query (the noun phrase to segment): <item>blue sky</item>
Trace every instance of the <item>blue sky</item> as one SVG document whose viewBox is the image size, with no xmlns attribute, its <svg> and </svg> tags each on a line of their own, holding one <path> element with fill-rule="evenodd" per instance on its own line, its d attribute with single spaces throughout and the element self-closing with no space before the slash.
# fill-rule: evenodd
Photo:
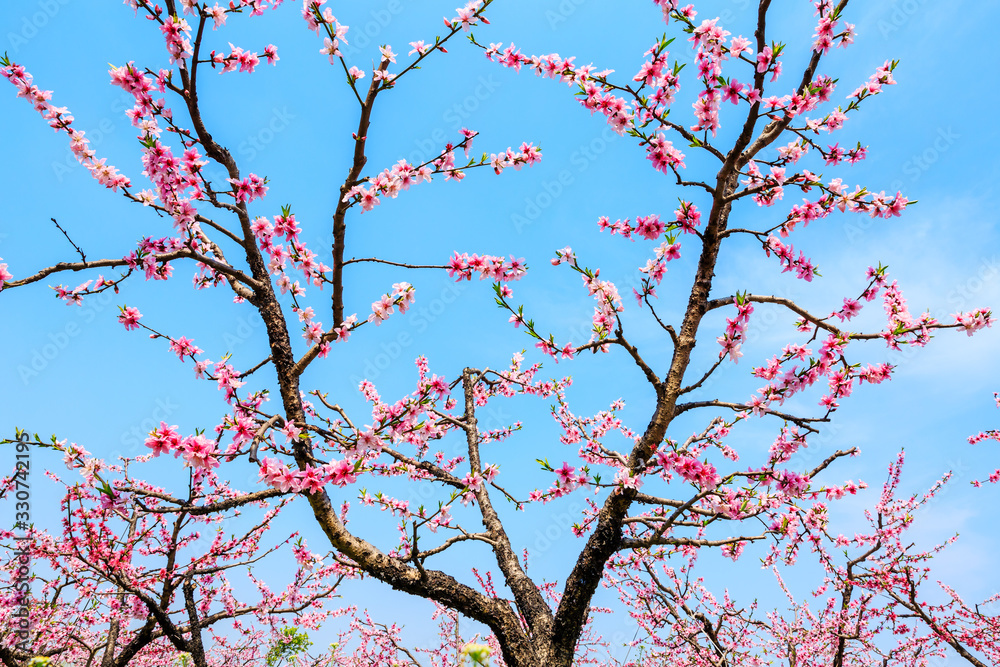
<svg viewBox="0 0 1000 667">
<path fill-rule="evenodd" d="M 554 249 L 572 245 L 581 260 L 627 290 L 651 249 L 597 232 L 596 219 L 670 214 L 682 192 L 650 168 L 643 151 L 579 106 L 567 85 L 492 65 L 465 40 L 455 39 L 447 56 L 437 55 L 378 100 L 369 141 L 369 176 L 401 158 L 428 158 L 466 126 L 480 132 L 473 152 L 495 152 L 528 140 L 543 148 L 541 164 L 497 177 L 489 169 L 473 170 L 461 184 L 436 179 L 349 220 L 348 255 L 440 264 L 454 251 L 524 256 L 532 269 L 514 292 L 541 329 L 582 344 L 588 334 L 592 302 L 568 268 L 548 265 Z M 819 70 L 841 80 L 837 95 L 849 93 L 887 59 L 900 59 L 896 85 L 863 106 L 836 137 L 842 145 L 867 144 L 869 160 L 824 173 L 920 201 L 897 220 L 832 215 L 791 239 L 816 261 L 824 277 L 808 284 L 795 280 L 748 243 L 735 242 L 723 252 L 713 294 L 747 291 L 788 295 L 826 313 L 863 288 L 866 266 L 887 263 L 915 313 L 926 309 L 940 317 L 982 306 L 1000 307 L 1000 246 L 997 229 L 998 129 L 986 116 L 998 105 L 992 31 L 1000 12 L 991 2 L 950 3 L 946 24 L 930 1 L 900 0 L 850 5 L 847 16 L 860 33 L 853 48 L 833 51 Z M 237 366 L 249 367 L 266 356 L 266 338 L 250 306 L 235 306 L 223 290 L 192 291 L 183 264 L 168 283 L 131 281 L 117 298 L 94 298 L 79 308 L 64 306 L 43 283 L 0 294 L 1 341 L 0 432 L 17 426 L 75 441 L 102 457 L 137 453 L 145 431 L 162 418 L 187 430 L 213 427 L 226 408 L 212 385 L 192 382 L 191 371 L 161 345 L 116 323 L 117 305 L 138 305 L 151 327 L 192 338 L 214 360 L 231 351 Z M 839 412 L 820 448 L 859 446 L 864 455 L 838 467 L 832 479 L 865 478 L 874 491 L 839 505 L 845 527 L 856 526 L 900 446 L 909 452 L 903 488 L 920 491 L 951 468 L 955 487 L 920 519 L 916 531 L 927 541 L 961 530 L 963 538 L 941 558 L 940 577 L 975 599 L 994 593 L 993 489 L 972 491 L 967 483 L 1000 465 L 990 445 L 970 448 L 965 437 L 1000 422 L 991 397 L 997 386 L 999 328 L 971 337 L 947 331 L 918 353 L 889 357 L 878 343 L 862 348 L 864 361 L 888 360 L 900 366 L 890 384 L 860 388 Z M 236 16 L 209 38 L 210 48 L 278 46 L 278 67 L 261 65 L 256 74 L 207 75 L 202 92 L 206 122 L 214 136 L 232 151 L 242 170 L 268 176 L 270 190 L 253 214 L 274 215 L 289 202 L 314 250 L 328 248 L 335 196 L 348 168 L 357 108 L 338 71 L 318 52 L 323 43 L 304 27 L 296 2 L 256 19 Z M 353 388 L 367 375 L 386 398 L 410 391 L 416 378 L 412 358 L 426 354 L 434 371 L 453 377 L 466 365 L 497 367 L 532 341 L 508 326 L 486 282 L 453 284 L 444 273 L 350 268 L 346 311 L 361 313 L 394 282 L 405 279 L 417 287 L 416 311 L 362 331 L 309 371 L 304 386 L 321 388 L 356 410 L 364 408 Z M 0 138 L 0 255 L 17 278 L 75 254 L 49 218 L 55 217 L 90 257 L 123 256 L 139 237 L 167 235 L 170 226 L 148 211 L 104 190 L 71 157 L 65 135 L 55 135 L 10 86 L 0 87 L 0 111 L 7 131 Z M 99 154 L 140 184 L 139 147 L 123 110 L 130 105 L 121 90 L 108 85 L 107 63 L 167 66 L 159 30 L 116 2 L 100 8 L 84 0 L 18 0 L 0 5 L 0 46 L 73 114 Z M 629 79 L 664 28 L 651 1 L 604 3 L 593 0 L 498 0 L 476 35 L 481 41 L 514 42 L 526 53 L 558 53 Z M 333 2 L 339 22 L 350 26 L 348 62 L 368 70 L 385 42 L 404 55 L 410 41 L 433 38 L 454 8 L 450 2 Z M 619 355 L 545 366 L 549 374 L 573 374 L 571 401 L 578 414 L 591 413 L 624 396 L 633 427 L 644 425 L 653 401 L 638 372 Z M 524 419 L 527 429 L 490 457 L 541 487 L 533 459 L 574 460 L 574 452 L 561 448 L 545 403 L 521 401 L 500 407 L 495 420 Z M 790 318 L 758 308 L 742 363 L 725 371 L 705 395 L 745 401 L 757 386 L 748 371 L 790 341 Z M 580 498 L 513 517 L 523 546 L 539 547 L 547 530 L 554 536 L 534 572 L 562 579 L 577 547 L 562 518 Z M 805 61 L 814 20 L 810 3 L 798 0 L 772 10 L 771 36 L 789 44 L 784 71 L 796 72 Z M 659 289 L 664 315 L 678 318 L 696 254 L 691 243 Z M 753 34 L 750 0 L 699 3 L 701 17 L 719 16 L 732 34 Z M 662 366 L 669 349 L 647 317 L 632 307 L 627 321 L 632 339 Z M 797 197 L 792 192 L 772 211 L 746 203 L 732 215 L 739 227 L 780 219 Z M 427 606 L 367 583 L 361 588 L 372 606 L 417 613 Z M 731 444 L 750 453 L 767 450 L 775 425 L 758 423 Z M 695 364 L 710 364 L 723 321 L 710 319 Z M 38 495 L 36 520 L 56 526 L 55 499 Z M 671 56 L 690 63 L 686 35 L 678 35 Z M 689 124 L 691 98 L 682 96 L 672 113 Z M 700 415 L 677 425 L 681 438 L 712 416 Z M 313 291 L 310 301 L 327 321 L 326 294 Z M 730 136 L 738 117 L 727 108 L 720 137 Z M 233 478 L 249 489 L 257 476 L 245 466 Z M 777 95 L 788 92 L 797 73 L 770 85 Z M 611 636 L 631 625 L 622 614 L 608 623 Z M 716 589 L 741 586 L 721 568 Z M 179 467 L 156 471 L 166 481 L 186 477 Z M 862 322 L 879 327 L 878 302 Z M 739 566 L 752 577 L 763 576 L 749 561 Z M 689 153 L 690 174 L 706 164 Z M 71 286 L 97 275 L 61 277 Z M 413 623 L 411 638 L 421 641 L 422 626 Z M 306 528 L 315 548 L 323 538 Z"/>
</svg>

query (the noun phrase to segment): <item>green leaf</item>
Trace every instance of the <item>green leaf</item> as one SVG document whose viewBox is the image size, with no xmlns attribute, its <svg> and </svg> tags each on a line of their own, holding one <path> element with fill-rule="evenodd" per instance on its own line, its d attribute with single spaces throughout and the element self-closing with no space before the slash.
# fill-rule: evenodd
<svg viewBox="0 0 1000 667">
<path fill-rule="evenodd" d="M 266 664 L 270 667 L 275 667 L 285 661 L 290 664 L 292 659 L 308 649 L 313 643 L 308 639 L 308 634 L 294 627 L 287 627 L 282 630 L 282 636 L 277 639 L 266 656 Z"/>
</svg>

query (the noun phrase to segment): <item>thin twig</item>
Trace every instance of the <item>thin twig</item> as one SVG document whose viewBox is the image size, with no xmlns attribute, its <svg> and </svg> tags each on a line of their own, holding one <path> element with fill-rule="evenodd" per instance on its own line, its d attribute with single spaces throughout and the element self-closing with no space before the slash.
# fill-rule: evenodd
<svg viewBox="0 0 1000 667">
<path fill-rule="evenodd" d="M 50 218 L 57 228 L 74 247 L 81 257 L 83 262 L 86 263 L 87 262 L 85 253 L 82 250 L 70 237 L 66 231 L 59 225 L 55 218 Z"/>
</svg>

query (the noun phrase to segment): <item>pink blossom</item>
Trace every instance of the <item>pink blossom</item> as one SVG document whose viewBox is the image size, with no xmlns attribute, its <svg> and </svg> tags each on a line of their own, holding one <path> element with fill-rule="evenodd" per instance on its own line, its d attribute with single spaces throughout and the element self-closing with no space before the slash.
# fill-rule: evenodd
<svg viewBox="0 0 1000 667">
<path fill-rule="evenodd" d="M 321 472 L 321 468 L 310 466 L 304 470 L 296 471 L 296 487 L 300 490 L 312 494 L 317 493 L 323 489 L 328 479 L 326 471 Z"/>
<path fill-rule="evenodd" d="M 138 323 L 142 316 L 138 309 L 134 307 L 128 307 L 126 306 L 121 308 L 121 313 L 118 317 L 118 321 L 124 325 L 127 331 L 128 330 L 138 329 L 139 325 Z"/>
<path fill-rule="evenodd" d="M 184 460 L 190 465 L 195 468 L 205 468 L 210 470 L 219 466 L 219 462 L 216 456 L 216 443 L 202 435 L 195 435 L 184 439 L 179 448 L 183 453 Z"/>
<path fill-rule="evenodd" d="M 397 54 L 393 53 L 391 46 L 387 45 L 379 47 L 383 62 L 395 63 L 396 62 L 395 58 Z"/>
<path fill-rule="evenodd" d="M 332 482 L 337 485 L 342 487 L 355 482 L 357 478 L 354 472 L 354 465 L 345 459 L 326 464 L 326 472 Z"/>
<path fill-rule="evenodd" d="M 164 422 L 161 421 L 160 426 L 151 431 L 145 441 L 145 445 L 151 449 L 153 456 L 158 456 L 162 453 L 169 453 L 179 448 L 181 439 L 177 430 L 177 426 L 169 426 Z"/>
<path fill-rule="evenodd" d="M 297 439 L 303 431 L 292 421 L 285 421 L 284 425 L 281 430 L 286 435 L 286 442 L 290 442 Z"/>
<path fill-rule="evenodd" d="M 183 336 L 175 340 L 171 340 L 169 347 L 174 352 L 177 354 L 179 359 L 183 362 L 186 356 L 194 356 L 202 353 L 201 349 L 194 345 L 192 340 L 187 339 L 187 338 Z"/>
</svg>

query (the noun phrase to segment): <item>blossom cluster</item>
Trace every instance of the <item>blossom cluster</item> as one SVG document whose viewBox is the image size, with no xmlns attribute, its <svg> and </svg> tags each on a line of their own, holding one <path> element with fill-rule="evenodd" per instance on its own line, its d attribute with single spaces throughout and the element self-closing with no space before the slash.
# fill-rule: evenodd
<svg viewBox="0 0 1000 667">
<path fill-rule="evenodd" d="M 537 56 L 526 56 L 512 43 L 505 48 L 502 43 L 491 43 L 484 51 L 488 59 L 501 65 L 518 71 L 524 66 L 528 66 L 539 76 L 560 80 L 570 85 L 576 84 L 581 88 L 579 102 L 592 112 L 600 111 L 604 114 L 609 125 L 617 134 L 624 135 L 629 129 L 634 129 L 636 114 L 632 104 L 612 92 L 603 79 L 613 70 L 595 71 L 594 65 L 575 66 L 574 57 L 563 59 L 556 53 Z"/>
<path fill-rule="evenodd" d="M 155 84 L 151 78 L 141 72 L 131 62 L 121 67 L 113 67 L 110 71 L 112 84 L 120 87 L 135 98 L 135 105 L 127 112 L 134 126 L 140 129 L 138 137 L 142 143 L 144 174 L 152 182 L 156 189 L 155 197 L 159 199 L 165 211 L 174 218 L 175 226 L 185 235 L 197 231 L 196 210 L 192 202 L 204 198 L 201 186 L 200 169 L 207 163 L 193 144 L 187 145 L 182 157 L 178 160 L 170 147 L 159 139 L 161 132 L 157 119 L 162 117 L 171 124 L 172 113 L 162 100 L 154 101 L 152 95 L 154 89 L 163 92 L 165 84 L 165 74 L 161 72 Z M 151 194 L 144 194 L 143 200 L 151 205 L 155 200 Z"/>
<path fill-rule="evenodd" d="M 166 41 L 167 49 L 170 55 L 169 63 L 173 64 L 190 58 L 193 54 L 192 46 L 190 42 L 190 36 L 191 28 L 186 19 L 181 17 L 167 16 L 160 27 Z"/>
<path fill-rule="evenodd" d="M 693 132 L 710 131 L 714 137 L 720 126 L 719 113 L 723 98 L 736 104 L 745 86 L 734 79 L 727 81 L 721 78 L 723 63 L 731 57 L 740 57 L 744 50 L 751 53 L 750 42 L 741 36 L 733 38 L 728 48 L 725 41 L 731 33 L 718 25 L 718 19 L 705 20 L 697 27 L 693 26 L 694 10 L 679 15 L 692 27 L 692 35 L 689 40 L 696 51 L 695 63 L 702 87 L 693 106 L 694 114 L 698 122 L 689 128 Z M 757 72 L 773 72 L 772 81 L 781 73 L 781 64 L 771 46 L 765 46 L 757 58 Z M 744 97 L 752 104 L 759 100 L 760 91 L 750 86 Z"/>
<path fill-rule="evenodd" d="M 483 0 L 471 0 L 463 7 L 456 9 L 456 16 L 450 19 L 446 17 L 444 19 L 444 25 L 449 28 L 454 30 L 460 27 L 464 31 L 469 31 L 471 27 L 476 25 L 480 22 L 489 25 L 489 21 L 479 13 L 484 5 Z"/>
<path fill-rule="evenodd" d="M 746 405 L 755 414 L 764 414 L 773 403 L 781 404 L 793 395 L 811 386 L 821 378 L 827 378 L 830 392 L 821 398 L 820 404 L 831 411 L 839 407 L 838 399 L 850 396 L 855 383 L 881 383 L 891 377 L 892 365 L 885 363 L 863 365 L 847 365 L 842 351 L 852 339 L 851 334 L 834 330 L 829 332 L 815 356 L 810 348 L 794 344 L 786 346 L 781 354 L 770 359 L 767 364 L 753 369 L 754 375 L 770 381 Z M 869 285 L 862 294 L 863 300 L 872 301 L 882 292 L 888 327 L 879 334 L 893 350 L 903 344 L 922 346 L 928 342 L 931 328 L 940 325 L 926 313 L 915 319 L 909 313 L 897 284 L 888 282 L 883 269 L 868 268 Z M 861 302 L 856 299 L 844 299 L 844 308 L 829 315 L 845 321 L 857 315 L 861 308 Z M 818 332 L 822 322 L 802 320 L 799 328 L 808 332 Z M 788 362 L 808 359 L 808 365 L 804 370 L 795 365 L 778 375 Z"/>
<path fill-rule="evenodd" d="M 230 43 L 230 54 L 225 54 L 212 51 L 209 57 L 214 66 L 221 66 L 220 74 L 235 71 L 253 73 L 260 62 L 259 53 L 245 50 Z M 267 63 L 275 66 L 280 59 L 277 55 L 277 47 L 271 43 L 263 50 Z"/>
<path fill-rule="evenodd" d="M 288 264 L 302 273 L 306 280 L 316 286 L 322 287 L 325 277 L 325 273 L 330 271 L 330 267 L 317 260 L 318 255 L 307 247 L 300 237 L 301 228 L 290 208 L 285 207 L 280 215 L 273 216 L 273 223 L 264 217 L 257 217 L 251 223 L 251 229 L 260 247 L 268 256 L 268 271 L 277 278 L 277 283 L 283 294 L 290 290 L 295 297 L 304 293 L 304 289 L 285 272 Z M 283 237 L 286 243 L 278 243 Z"/>
<path fill-rule="evenodd" d="M 617 314 L 623 311 L 624 307 L 617 288 L 612 281 L 599 280 L 599 269 L 592 273 L 584 272 L 582 276 L 583 282 L 589 293 L 596 301 L 592 318 L 592 334 L 589 342 L 600 341 L 610 336 L 617 326 Z"/>
<path fill-rule="evenodd" d="M 562 430 L 559 441 L 565 445 L 579 444 L 579 455 L 585 464 L 597 464 L 613 467 L 616 476 L 612 484 L 616 489 L 637 488 L 642 484 L 641 476 L 634 475 L 622 466 L 620 460 L 609 455 L 601 441 L 611 433 L 618 433 L 630 441 L 634 441 L 636 435 L 624 422 L 618 414 L 626 406 L 621 398 L 613 402 L 607 410 L 602 410 L 591 416 L 581 416 L 573 413 L 566 402 L 565 393 L 557 388 L 556 397 L 559 403 L 552 413 L 554 418 Z M 559 469 L 553 469 L 543 462 L 543 467 L 557 475 L 552 487 L 546 491 L 534 490 L 528 500 L 546 502 L 561 497 L 581 488 L 591 488 L 592 483 L 597 483 L 600 477 L 591 473 L 588 465 L 577 468 L 565 462 Z"/>
<path fill-rule="evenodd" d="M 373 322 L 378 326 L 394 312 L 394 307 L 398 307 L 401 314 L 405 313 L 415 300 L 415 291 L 412 285 L 406 282 L 394 283 L 391 294 L 385 294 L 377 301 L 371 305 L 372 313 L 368 318 L 368 322 Z"/>
<path fill-rule="evenodd" d="M 463 280 L 471 280 L 474 273 L 478 273 L 480 280 L 488 278 L 496 282 L 510 282 L 520 280 L 528 270 L 523 258 L 517 260 L 512 254 L 508 260 L 500 256 L 482 255 L 455 252 L 448 262 L 448 276 L 456 278 L 457 283 Z"/>
<path fill-rule="evenodd" d="M 733 299 L 737 310 L 736 317 L 726 319 L 727 325 L 724 334 L 716 340 L 722 347 L 720 354 L 720 359 L 727 356 L 736 364 L 742 355 L 740 348 L 746 332 L 750 316 L 754 310 L 752 303 L 744 296 L 738 295 Z"/>
<path fill-rule="evenodd" d="M 324 37 L 324 47 L 319 52 L 328 55 L 331 64 L 335 63 L 335 58 L 341 57 L 340 47 L 341 43 L 348 44 L 346 37 L 349 27 L 338 22 L 330 7 L 323 7 L 327 0 L 305 0 L 303 3 L 302 16 L 308 28 L 319 35 L 321 30 L 325 30 L 328 36 Z"/>
<path fill-rule="evenodd" d="M 814 36 L 813 50 L 824 54 L 828 53 L 835 41 L 839 47 L 845 48 L 853 43 L 855 32 L 855 25 L 845 22 L 842 30 L 838 28 L 839 20 L 831 16 L 831 10 L 830 3 L 824 0 L 820 0 L 814 3 L 820 16 Z"/>
<path fill-rule="evenodd" d="M 848 97 L 855 102 L 859 102 L 867 97 L 881 93 L 884 86 L 897 84 L 892 74 L 897 63 L 894 61 L 886 61 L 882 66 L 878 67 L 866 83 L 851 93 Z"/>
<path fill-rule="evenodd" d="M 799 257 L 795 259 L 794 248 L 791 244 L 784 244 L 776 236 L 770 235 L 764 245 L 765 250 L 768 257 L 773 251 L 783 267 L 782 272 L 795 271 L 796 277 L 808 282 L 812 280 L 817 271 L 811 261 L 800 250 Z"/>
<path fill-rule="evenodd" d="M 633 234 L 644 237 L 649 240 L 655 240 L 666 234 L 666 240 L 654 249 L 654 257 L 648 260 L 644 266 L 640 267 L 639 271 L 647 276 L 642 279 L 641 291 L 633 287 L 633 293 L 640 307 L 647 296 L 656 296 L 654 282 L 657 286 L 662 280 L 667 270 L 667 262 L 680 258 L 680 244 L 676 240 L 674 232 L 679 229 L 686 233 L 693 233 L 700 222 L 700 213 L 694 205 L 682 200 L 681 205 L 675 212 L 676 221 L 667 225 L 657 215 L 637 216 L 635 226 L 631 225 L 629 219 L 621 220 L 610 223 L 605 215 L 598 219 L 598 226 L 601 231 L 610 230 L 612 235 L 618 234 L 631 239 Z"/>
<path fill-rule="evenodd" d="M 647 159 L 652 162 L 654 169 L 662 173 L 666 174 L 686 167 L 684 160 L 685 156 L 683 152 L 673 146 L 671 142 L 665 138 L 664 133 L 659 133 L 647 142 Z"/>
<path fill-rule="evenodd" d="M 355 482 L 357 478 L 356 465 L 344 459 L 328 463 L 322 466 L 311 466 L 303 470 L 291 470 L 288 466 L 273 458 L 265 458 L 261 463 L 259 474 L 261 480 L 266 484 L 283 492 L 298 493 L 316 493 L 331 483 L 342 487 Z"/>
<path fill-rule="evenodd" d="M 507 167 L 518 169 L 524 165 L 533 165 L 541 159 L 540 149 L 527 142 L 522 143 L 517 153 L 510 147 L 503 153 L 484 156 L 479 160 L 473 160 L 463 167 L 455 164 L 455 148 L 464 147 L 467 152 L 476 133 L 463 129 L 464 140 L 457 146 L 449 143 L 438 158 L 420 166 L 413 166 L 403 159 L 373 177 L 350 188 L 343 197 L 344 202 L 360 203 L 363 211 L 369 211 L 381 203 L 380 197 L 387 196 L 395 199 L 400 192 L 422 182 L 431 182 L 433 174 L 444 173 L 446 180 L 462 180 L 465 175 L 464 170 L 470 167 L 489 164 L 498 175 Z"/>
<path fill-rule="evenodd" d="M 121 187 L 126 188 L 132 186 L 129 178 L 119 173 L 115 167 L 106 164 L 106 158 L 98 159 L 94 150 L 89 147 L 89 140 L 85 136 L 85 132 L 72 127 L 74 119 L 66 107 L 57 107 L 50 103 L 52 91 L 43 91 L 33 84 L 32 75 L 22 66 L 3 59 L 0 63 L 0 74 L 10 82 L 18 90 L 18 97 L 24 97 L 56 132 L 63 131 L 69 135 L 71 151 L 75 157 L 99 183 L 114 191 Z"/>
<path fill-rule="evenodd" d="M 598 221 L 598 226 L 601 231 L 609 229 L 612 235 L 619 234 L 626 238 L 631 239 L 633 233 L 648 240 L 656 240 L 666 229 L 666 225 L 655 214 L 647 216 L 638 216 L 634 227 L 629 224 L 629 219 L 617 220 L 610 224 L 607 216 L 601 216 Z"/>
<path fill-rule="evenodd" d="M 170 426 L 161 421 L 160 426 L 151 431 L 145 441 L 145 445 L 149 447 L 154 457 L 166 453 L 182 457 L 187 464 L 196 469 L 211 469 L 219 466 L 216 448 L 216 442 L 207 438 L 201 434 L 183 437 L 179 433 L 177 426 Z"/>
<path fill-rule="evenodd" d="M 953 315 L 955 322 L 963 327 L 967 335 L 971 336 L 976 332 L 983 328 L 992 326 L 995 320 L 991 315 L 991 311 L 986 308 L 980 308 L 974 311 L 963 313 L 960 312 Z"/>
</svg>

